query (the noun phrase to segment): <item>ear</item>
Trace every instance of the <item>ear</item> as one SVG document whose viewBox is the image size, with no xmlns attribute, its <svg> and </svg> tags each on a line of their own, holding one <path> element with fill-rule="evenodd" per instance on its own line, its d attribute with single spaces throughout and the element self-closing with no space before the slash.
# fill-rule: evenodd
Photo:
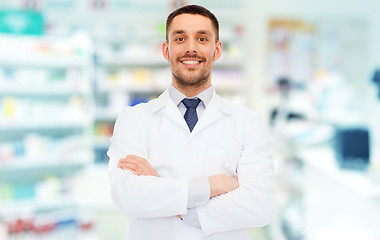
<svg viewBox="0 0 380 240">
<path fill-rule="evenodd" d="M 169 48 L 168 43 L 166 40 L 162 45 L 162 53 L 164 57 L 168 62 L 169 60 L 169 53 L 168 46 Z"/>
<path fill-rule="evenodd" d="M 222 44 L 220 40 L 218 40 L 216 44 L 216 47 L 214 55 L 214 61 L 217 61 L 222 55 Z"/>
</svg>

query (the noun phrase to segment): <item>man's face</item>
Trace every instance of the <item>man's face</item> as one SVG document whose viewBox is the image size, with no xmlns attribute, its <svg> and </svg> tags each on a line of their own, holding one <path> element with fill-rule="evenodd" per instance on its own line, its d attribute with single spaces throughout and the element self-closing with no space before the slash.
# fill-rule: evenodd
<svg viewBox="0 0 380 240">
<path fill-rule="evenodd" d="M 173 77 L 173 84 L 177 84 L 185 87 L 194 86 L 210 85 L 211 81 L 211 73 L 213 62 L 220 58 L 222 51 L 222 46 L 220 40 L 216 41 L 216 33 L 214 28 L 210 19 L 201 15 L 181 14 L 174 18 L 168 30 L 168 41 L 163 44 L 163 54 L 165 59 L 169 61 Z"/>
</svg>

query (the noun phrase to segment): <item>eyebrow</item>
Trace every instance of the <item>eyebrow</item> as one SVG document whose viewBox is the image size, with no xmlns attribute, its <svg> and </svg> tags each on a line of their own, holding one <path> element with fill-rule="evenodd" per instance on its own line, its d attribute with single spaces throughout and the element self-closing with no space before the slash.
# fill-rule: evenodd
<svg viewBox="0 0 380 240">
<path fill-rule="evenodd" d="M 211 35 L 210 31 L 202 30 L 196 32 L 199 34 Z"/>
<path fill-rule="evenodd" d="M 178 30 L 176 31 L 175 31 L 171 34 L 172 36 L 185 33 L 185 31 L 183 30 Z"/>
<path fill-rule="evenodd" d="M 204 30 L 200 30 L 195 33 L 200 34 L 211 35 L 210 31 Z M 172 36 L 185 33 L 185 31 L 183 30 L 176 30 L 178 31 L 174 31 L 172 34 Z"/>
</svg>

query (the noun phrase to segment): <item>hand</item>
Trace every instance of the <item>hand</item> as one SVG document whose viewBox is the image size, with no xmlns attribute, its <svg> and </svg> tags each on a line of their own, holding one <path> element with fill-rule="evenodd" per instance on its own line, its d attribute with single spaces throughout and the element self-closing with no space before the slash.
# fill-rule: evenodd
<svg viewBox="0 0 380 240">
<path fill-rule="evenodd" d="M 226 175 L 222 174 L 218 175 L 216 175 L 208 177 L 210 185 L 210 198 L 223 194 L 227 193 L 236 189 L 240 186 L 239 185 L 237 177 L 230 177 Z"/>
<path fill-rule="evenodd" d="M 134 174 L 139 176 L 143 175 L 148 176 L 159 176 L 155 170 L 146 159 L 133 155 L 127 155 L 126 157 L 119 160 L 118 167 L 124 170 L 128 170 L 132 172 Z"/>
</svg>

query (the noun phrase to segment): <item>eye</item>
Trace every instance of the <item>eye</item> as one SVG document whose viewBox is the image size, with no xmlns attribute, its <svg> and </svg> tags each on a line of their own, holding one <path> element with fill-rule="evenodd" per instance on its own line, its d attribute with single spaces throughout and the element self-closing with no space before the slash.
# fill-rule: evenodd
<svg viewBox="0 0 380 240">
<path fill-rule="evenodd" d="M 206 42 L 207 40 L 207 38 L 202 37 L 198 39 L 200 42 Z"/>
<path fill-rule="evenodd" d="M 180 37 L 179 37 L 174 40 L 177 42 L 183 42 L 184 40 L 184 38 Z"/>
</svg>

